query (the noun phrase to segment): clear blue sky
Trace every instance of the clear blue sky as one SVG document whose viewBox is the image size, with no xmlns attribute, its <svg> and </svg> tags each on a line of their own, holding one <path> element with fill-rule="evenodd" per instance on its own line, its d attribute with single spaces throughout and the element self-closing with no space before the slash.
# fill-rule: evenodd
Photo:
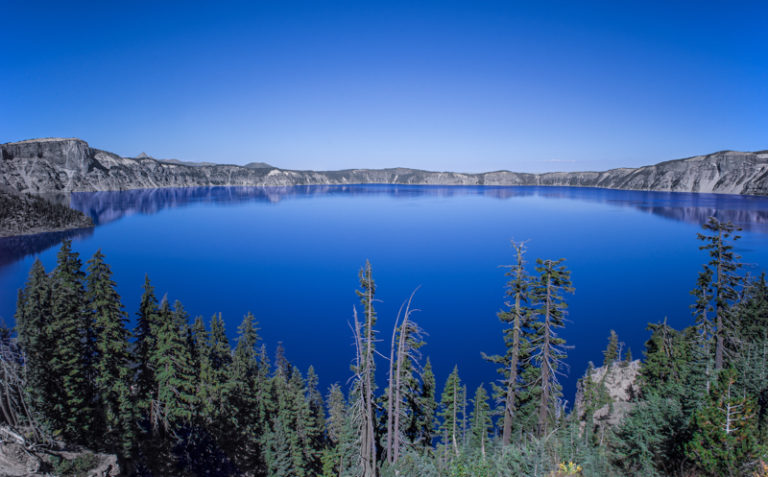
<svg viewBox="0 0 768 477">
<path fill-rule="evenodd" d="M 1 0 L 0 13 L 0 142 L 51 136 L 81 137 L 95 147 L 130 156 L 144 151 L 155 157 L 233 163 L 264 161 L 286 168 L 325 169 L 402 166 L 447 170 L 590 170 L 639 165 L 725 149 L 749 150 L 768 149 L 768 1 L 738 1 L 482 2 L 313 1 L 235 2 L 42 2 Z"/>
</svg>

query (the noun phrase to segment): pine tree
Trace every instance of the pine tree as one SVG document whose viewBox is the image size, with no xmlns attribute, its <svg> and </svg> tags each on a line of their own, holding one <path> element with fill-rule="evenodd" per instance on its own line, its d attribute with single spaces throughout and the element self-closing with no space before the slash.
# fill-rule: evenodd
<svg viewBox="0 0 768 477">
<path fill-rule="evenodd" d="M 460 445 L 463 444 L 463 438 L 462 431 L 463 423 L 466 419 L 466 395 L 458 373 L 458 368 L 456 365 L 447 379 L 441 397 L 439 416 L 442 420 L 440 427 L 440 431 L 446 448 L 450 447 L 455 455 L 459 456 Z"/>
<path fill-rule="evenodd" d="M 325 421 L 324 404 L 322 396 L 318 389 L 319 383 L 319 379 L 312 365 L 307 370 L 306 387 L 306 393 L 305 397 L 307 401 L 309 409 L 309 415 L 307 419 L 307 446 L 311 451 L 310 466 L 310 470 L 316 473 L 320 471 L 319 451 L 324 448 L 326 444 L 325 429 L 326 428 Z"/>
<path fill-rule="evenodd" d="M 711 216 L 703 226 L 704 230 L 711 231 L 711 235 L 697 234 L 699 240 L 706 242 L 699 249 L 708 251 L 710 259 L 700 274 L 696 292 L 697 300 L 696 309 L 702 317 L 702 324 L 706 319 L 704 312 L 710 308 L 714 313 L 714 326 L 710 326 L 713 330 L 715 345 L 714 370 L 718 371 L 723 368 L 726 357 L 727 347 L 732 349 L 734 345 L 730 343 L 734 328 L 732 321 L 732 307 L 738 296 L 738 288 L 741 282 L 741 277 L 736 273 L 742 265 L 737 261 L 741 258 L 734 253 L 732 242 L 737 240 L 741 237 L 733 234 L 741 229 L 730 223 L 723 223 Z M 706 306 L 706 300 L 711 298 L 711 308 Z M 708 289 L 706 283 L 709 279 Z"/>
<path fill-rule="evenodd" d="M 201 412 L 205 425 L 213 435 L 215 440 L 220 441 L 229 433 L 229 427 L 227 421 L 226 397 L 229 392 L 229 386 L 227 373 L 232 360 L 231 348 L 226 335 L 225 325 L 221 314 L 215 315 L 211 318 L 205 351 L 201 358 L 200 383 L 198 394 L 198 399 L 202 406 Z"/>
<path fill-rule="evenodd" d="M 257 437 L 263 433 L 264 429 L 260 417 L 257 388 L 262 385 L 259 379 L 259 349 L 258 344 L 260 340 L 257 324 L 253 315 L 249 312 L 244 318 L 238 329 L 237 343 L 233 355 L 232 363 L 228 370 L 228 381 L 225 408 L 229 428 L 236 433 L 237 437 L 233 439 L 230 432 L 224 440 L 228 445 L 230 455 L 234 456 L 241 464 L 241 468 L 257 468 L 260 453 Z"/>
<path fill-rule="evenodd" d="M 754 399 L 738 391 L 736 384 L 736 372 L 732 369 L 727 369 L 720 374 L 716 385 L 712 391 L 709 402 L 695 413 L 695 428 L 693 436 L 687 447 L 687 453 L 692 462 L 707 475 L 716 476 L 730 476 L 745 475 L 747 466 L 768 450 L 757 438 L 757 422 Z"/>
<path fill-rule="evenodd" d="M 181 318 L 185 315 L 178 305 L 175 314 L 168 304 L 167 299 L 163 299 L 157 316 L 158 326 L 155 341 L 156 345 L 149 359 L 150 367 L 154 373 L 156 391 L 153 393 L 155 397 L 150 408 L 150 421 L 153 431 L 165 439 L 174 438 L 179 428 L 190 424 L 194 416 L 197 403 L 195 394 L 196 382 L 195 371 L 191 364 L 191 357 L 187 346 L 184 325 Z"/>
<path fill-rule="evenodd" d="M 375 345 L 377 332 L 374 327 L 376 322 L 376 313 L 374 307 L 376 285 L 372 276 L 371 264 L 367 260 L 364 268 L 360 269 L 359 275 L 361 290 L 355 291 L 361 300 L 364 312 L 364 320 L 362 324 L 358 320 L 356 308 L 353 308 L 354 322 L 353 326 L 356 348 L 356 363 L 353 367 L 354 377 L 352 408 L 360 435 L 359 448 L 363 477 L 376 477 L 378 473 L 376 462 L 377 450 L 376 446 L 374 405 L 375 393 Z"/>
<path fill-rule="evenodd" d="M 95 403 L 99 413 L 98 420 L 103 426 L 101 435 L 95 436 L 94 442 L 111 451 L 118 451 L 126 455 L 130 454 L 133 437 L 133 411 L 130 397 L 132 382 L 130 367 L 129 334 L 126 327 L 127 317 L 123 309 L 110 268 L 104 261 L 104 256 L 99 249 L 87 264 L 86 292 L 89 310 L 94 316 L 93 320 L 95 329 L 96 351 L 93 361 L 94 383 L 98 399 Z"/>
<path fill-rule="evenodd" d="M 565 340 L 559 337 L 556 330 L 563 327 L 567 307 L 561 293 L 573 293 L 569 273 L 562 264 L 565 259 L 553 260 L 537 260 L 536 270 L 539 274 L 539 279 L 532 288 L 531 295 L 538 319 L 533 325 L 536 337 L 533 343 L 535 350 L 533 357 L 540 371 L 538 382 L 540 390 L 537 427 L 538 435 L 543 436 L 548 430 L 561 393 L 561 388 L 558 381 L 559 370 L 566 355 L 563 347 Z"/>
<path fill-rule="evenodd" d="M 613 444 L 618 461 L 627 474 L 646 475 L 657 473 L 670 475 L 678 472 L 689 463 L 684 444 L 690 440 L 693 413 L 701 407 L 706 396 L 706 377 L 703 364 L 700 360 L 700 341 L 698 328 L 691 327 L 678 332 L 665 322 L 649 325 L 652 335 L 646 343 L 645 358 L 638 381 L 642 398 L 616 431 L 617 442 Z"/>
<path fill-rule="evenodd" d="M 264 437 L 264 459 L 266 464 L 267 476 L 271 477 L 294 476 L 298 477 L 304 473 L 297 473 L 294 466 L 293 451 L 291 444 L 291 433 L 285 420 L 275 416 L 272 420 L 270 428 Z"/>
<path fill-rule="evenodd" d="M 516 409 L 518 405 L 521 383 L 521 369 L 526 361 L 530 359 L 530 328 L 531 310 L 529 306 L 529 295 L 531 284 L 531 280 L 525 269 L 525 242 L 517 243 L 513 241 L 512 245 L 516 253 L 516 263 L 506 267 L 510 270 L 505 275 L 511 278 L 507 283 L 507 295 L 511 301 L 504 302 L 509 311 L 498 312 L 499 319 L 508 326 L 504 331 L 504 338 L 507 349 L 505 355 L 484 356 L 485 359 L 500 365 L 499 371 L 504 377 L 504 386 L 499 391 L 504 403 L 502 411 L 503 418 L 502 443 L 506 445 L 511 442 L 511 438 Z"/>
<path fill-rule="evenodd" d="M 430 359 L 428 357 L 421 373 L 421 385 L 416 407 L 416 435 L 413 440 L 423 448 L 431 448 L 435 435 L 435 414 L 438 407 L 436 400 L 436 382 Z"/>
<path fill-rule="evenodd" d="M 648 329 L 652 332 L 650 339 L 646 342 L 645 361 L 640 373 L 640 384 L 643 395 L 655 394 L 663 397 L 672 398 L 682 403 L 686 412 L 691 412 L 700 405 L 703 395 L 705 395 L 706 377 L 703 372 L 703 364 L 698 360 L 699 354 L 698 330 L 692 327 L 679 331 L 672 328 L 667 324 L 666 320 L 661 323 L 648 325 Z"/>
<path fill-rule="evenodd" d="M 322 475 L 330 477 L 341 475 L 342 471 L 345 467 L 345 456 L 343 450 L 348 411 L 346 401 L 342 390 L 338 383 L 334 383 L 329 389 L 327 400 L 327 410 L 328 418 L 326 421 L 326 430 L 328 442 L 327 448 L 323 450 L 322 457 Z"/>
<path fill-rule="evenodd" d="M 471 438 L 470 443 L 473 448 L 480 449 L 482 457 L 485 457 L 488 438 L 490 430 L 492 426 L 491 413 L 490 407 L 487 401 L 488 397 L 485 387 L 481 384 L 476 391 L 472 402 L 473 406 L 473 410 L 471 418 Z"/>
<path fill-rule="evenodd" d="M 290 376 L 292 371 L 290 362 L 287 359 L 285 355 L 285 349 L 282 341 L 278 341 L 275 353 L 275 374 L 281 376 L 286 380 Z"/>
<path fill-rule="evenodd" d="M 612 402 L 605 384 L 605 379 L 611 368 L 605 367 L 601 380 L 596 378 L 594 365 L 590 360 L 585 376 L 580 379 L 577 385 L 577 399 L 581 404 L 576 411 L 578 419 L 585 423 L 584 429 L 586 440 L 591 443 L 598 444 L 592 440 L 595 431 L 594 420 L 595 411 Z M 605 426 L 599 425 L 601 429 Z"/>
<path fill-rule="evenodd" d="M 738 333 L 741 339 L 745 341 L 756 342 L 768 340 L 768 285 L 765 272 L 763 272 L 757 281 L 749 282 L 744 291 L 743 298 L 741 299 L 737 310 L 739 327 Z"/>
<path fill-rule="evenodd" d="M 320 469 L 319 450 L 312 447 L 312 439 L 317 430 L 312 427 L 314 423 L 304 379 L 297 368 L 291 367 L 291 375 L 287 378 L 281 374 L 276 372 L 271 381 L 275 405 L 269 429 L 265 435 L 263 441 L 266 462 L 268 469 L 277 469 L 278 464 L 285 473 L 279 475 L 290 475 L 299 477 L 315 475 Z M 268 475 L 278 475 L 272 471 Z M 282 442 L 276 442 L 275 439 L 282 439 Z"/>
<path fill-rule="evenodd" d="M 82 270 L 82 263 L 77 253 L 71 250 L 71 241 L 65 239 L 57 256 L 57 265 L 52 274 L 51 281 L 52 285 L 51 318 L 47 331 L 52 338 L 52 353 L 49 368 L 55 384 L 54 393 L 51 397 L 52 407 L 49 419 L 53 424 L 55 429 L 62 431 L 64 435 L 73 442 L 86 443 L 92 429 L 92 410 L 93 391 L 89 381 L 93 356 L 92 323 L 92 315 L 87 312 L 84 283 L 85 275 Z"/>
<path fill-rule="evenodd" d="M 151 403 L 156 399 L 155 371 L 152 367 L 151 356 L 156 354 L 157 342 L 157 335 L 160 324 L 158 302 L 148 276 L 145 276 L 144 289 L 137 315 L 137 322 L 134 330 L 135 342 L 133 352 L 133 358 L 136 368 L 135 386 L 136 390 L 136 409 L 142 419 L 149 419 Z"/>
<path fill-rule="evenodd" d="M 631 347 L 628 347 L 624 357 L 624 363 L 627 365 L 633 361 L 632 350 L 631 352 Z"/>
<path fill-rule="evenodd" d="M 51 293 L 51 281 L 39 259 L 36 259 L 32 266 L 24 289 L 19 291 L 15 318 L 18 335 L 18 341 L 24 353 L 26 377 L 26 388 L 32 409 L 47 418 L 53 414 L 54 395 L 58 391 L 52 374 L 51 363 L 54 351 L 54 345 L 50 323 L 52 310 Z"/>
<path fill-rule="evenodd" d="M 618 336 L 614 330 L 610 330 L 609 342 L 606 349 L 603 352 L 604 359 L 603 366 L 609 367 L 619 359 L 619 347 Z"/>
</svg>

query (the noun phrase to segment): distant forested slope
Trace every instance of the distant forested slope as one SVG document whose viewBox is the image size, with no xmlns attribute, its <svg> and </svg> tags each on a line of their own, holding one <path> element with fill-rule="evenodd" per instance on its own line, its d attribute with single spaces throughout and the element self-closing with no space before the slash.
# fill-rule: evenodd
<svg viewBox="0 0 768 477">
<path fill-rule="evenodd" d="M 14 192 L 0 189 L 0 237 L 65 230 L 76 228 L 85 228 L 94 226 L 92 220 L 80 212 L 65 206 L 47 201 L 43 198 L 27 194 Z"/>
</svg>

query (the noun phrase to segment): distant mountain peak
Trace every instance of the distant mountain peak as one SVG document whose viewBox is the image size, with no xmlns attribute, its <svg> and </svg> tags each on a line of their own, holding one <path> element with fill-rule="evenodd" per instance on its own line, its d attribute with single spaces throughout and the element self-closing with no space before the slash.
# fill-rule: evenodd
<svg viewBox="0 0 768 477">
<path fill-rule="evenodd" d="M 244 167 L 252 169 L 256 169 L 275 168 L 275 167 L 267 163 L 263 162 L 252 162 L 248 163 L 243 166 Z"/>
</svg>

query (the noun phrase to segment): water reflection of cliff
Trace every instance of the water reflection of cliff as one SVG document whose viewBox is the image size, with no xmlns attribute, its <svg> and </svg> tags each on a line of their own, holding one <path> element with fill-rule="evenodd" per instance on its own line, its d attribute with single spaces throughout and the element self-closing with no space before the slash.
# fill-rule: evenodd
<svg viewBox="0 0 768 477">
<path fill-rule="evenodd" d="M 76 239 L 91 236 L 93 233 L 93 228 L 87 228 L 55 232 L 51 232 L 32 235 L 17 236 L 0 238 L 0 267 L 10 264 L 22 259 L 26 256 L 40 253 L 45 250 L 60 243 L 63 239 Z"/>
<path fill-rule="evenodd" d="M 712 215 L 723 221 L 731 221 L 746 230 L 768 233 L 768 199 L 759 197 L 734 195 L 631 191 L 583 188 L 522 186 L 518 187 L 468 186 L 351 185 L 342 186 L 326 186 L 258 187 L 215 187 L 148 189 L 71 194 L 70 206 L 91 216 L 97 225 L 112 222 L 132 213 L 152 214 L 167 208 L 181 207 L 196 203 L 228 204 L 250 202 L 276 203 L 285 200 L 337 195 L 350 196 L 372 196 L 381 195 L 398 198 L 431 197 L 449 197 L 473 195 L 503 199 L 530 196 L 604 203 L 614 206 L 629 207 L 679 221 L 702 224 Z"/>
</svg>

